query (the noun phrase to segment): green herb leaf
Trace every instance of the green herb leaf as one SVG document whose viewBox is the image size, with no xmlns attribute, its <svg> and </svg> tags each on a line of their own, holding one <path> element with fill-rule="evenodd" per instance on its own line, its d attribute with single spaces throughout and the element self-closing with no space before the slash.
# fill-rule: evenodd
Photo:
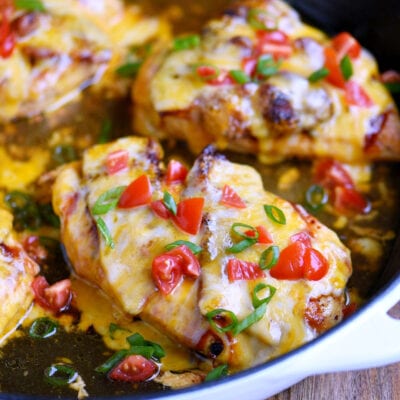
<svg viewBox="0 0 400 400">
<path fill-rule="evenodd" d="M 347 55 L 343 57 L 340 62 L 340 66 L 342 73 L 343 76 L 346 81 L 348 81 L 353 74 L 353 68 L 351 60 L 349 56 Z"/>
<path fill-rule="evenodd" d="M 227 251 L 230 253 L 234 253 L 235 254 L 241 252 L 257 243 L 257 241 L 256 239 L 252 239 L 248 238 L 239 242 L 228 248 L 227 247 Z"/>
<path fill-rule="evenodd" d="M 279 224 L 284 225 L 286 224 L 286 219 L 285 215 L 281 209 L 275 206 L 271 205 L 264 205 L 264 209 L 268 217 L 273 221 Z"/>
<path fill-rule="evenodd" d="M 268 247 L 265 251 L 263 251 L 260 258 L 259 265 L 262 270 L 268 270 L 270 269 L 277 264 L 279 258 L 280 250 L 279 252 L 279 247 L 275 245 L 273 245 Z"/>
<path fill-rule="evenodd" d="M 258 30 L 277 30 L 277 23 L 275 19 L 271 17 L 267 11 L 261 9 L 253 8 L 248 11 L 247 22 L 253 29 Z"/>
<path fill-rule="evenodd" d="M 277 73 L 279 69 L 281 62 L 279 61 L 275 61 L 273 57 L 270 55 L 262 55 L 258 60 L 256 68 L 257 75 L 263 77 L 263 78 L 271 76 Z"/>
<path fill-rule="evenodd" d="M 121 331 L 130 332 L 129 329 L 127 329 L 118 325 L 114 323 L 110 323 L 109 328 L 109 333 L 111 338 L 114 339 L 114 333 L 118 331 Z"/>
<path fill-rule="evenodd" d="M 109 230 L 105 222 L 101 217 L 97 217 L 96 219 L 96 223 L 99 230 L 101 234 L 104 238 L 107 246 L 108 246 L 113 249 L 115 246 Z"/>
<path fill-rule="evenodd" d="M 177 206 L 175 201 L 171 194 L 165 190 L 163 198 L 163 202 L 166 208 L 174 215 L 176 215 L 177 211 Z"/>
<path fill-rule="evenodd" d="M 312 211 L 316 211 L 322 208 L 328 202 L 329 198 L 329 196 L 327 192 L 322 186 L 318 185 L 311 185 L 307 190 L 305 194 L 305 199 L 307 208 L 311 209 Z"/>
<path fill-rule="evenodd" d="M 37 11 L 41 12 L 45 11 L 45 8 L 41 0 L 14 0 L 15 7 L 19 9 L 23 9 L 29 11 Z"/>
<path fill-rule="evenodd" d="M 251 81 L 251 79 L 244 71 L 240 70 L 233 70 L 229 71 L 230 76 L 238 83 L 241 84 L 245 84 Z"/>
<path fill-rule="evenodd" d="M 328 76 L 329 75 L 329 71 L 327 68 L 323 67 L 313 72 L 308 78 L 309 81 L 313 83 L 318 81 Z"/>
<path fill-rule="evenodd" d="M 198 254 L 203 250 L 202 247 L 201 247 L 194 243 L 189 241 L 181 240 L 177 240 L 165 246 L 166 250 L 170 250 L 181 245 L 185 245 L 190 249 L 193 254 Z"/>
<path fill-rule="evenodd" d="M 276 288 L 270 285 L 262 283 L 258 283 L 255 287 L 252 293 L 252 303 L 255 308 L 259 307 L 263 304 L 268 304 L 274 295 L 276 291 Z M 269 294 L 267 297 L 260 299 L 258 298 L 257 293 L 265 289 L 269 289 Z"/>
<path fill-rule="evenodd" d="M 55 386 L 65 386 L 75 381 L 78 375 L 77 371 L 71 366 L 64 364 L 54 364 L 47 368 L 46 368 L 44 372 L 45 380 L 49 383 Z"/>
<path fill-rule="evenodd" d="M 111 138 L 112 126 L 112 120 L 108 118 L 106 118 L 102 123 L 100 130 L 99 136 L 97 141 L 98 141 L 99 144 L 103 144 L 109 142 Z"/>
<path fill-rule="evenodd" d="M 126 349 L 122 349 L 124 350 L 120 350 L 115 353 L 110 357 L 102 364 L 96 368 L 95 369 L 96 372 L 103 373 L 107 373 L 123 360 L 123 359 L 129 355 L 129 351 Z"/>
<path fill-rule="evenodd" d="M 38 339 L 45 339 L 50 337 L 56 334 L 58 329 L 58 323 L 55 321 L 47 317 L 43 317 L 35 320 L 32 324 L 29 330 L 29 334 L 31 338 Z"/>
<path fill-rule="evenodd" d="M 201 41 L 200 36 L 198 35 L 187 35 L 189 36 L 178 37 L 180 38 L 175 38 L 173 45 L 173 50 L 176 51 L 181 51 L 183 50 L 192 49 L 199 46 Z"/>
<path fill-rule="evenodd" d="M 209 312 L 205 315 L 209 322 L 212 328 L 217 332 L 221 333 L 226 332 L 233 331 L 238 323 L 238 320 L 236 316 L 232 311 L 220 308 Z M 217 323 L 218 322 L 223 322 L 224 326 Z"/>
<path fill-rule="evenodd" d="M 117 205 L 120 198 L 123 192 L 126 188 L 126 186 L 118 186 L 107 191 L 100 195 L 96 201 L 92 209 L 92 215 L 100 215 L 105 214 L 110 211 L 114 209 Z"/>
<path fill-rule="evenodd" d="M 226 364 L 222 364 L 215 368 L 210 371 L 206 376 L 204 381 L 207 382 L 217 380 L 223 377 L 227 376 L 228 372 L 228 365 Z"/>
<path fill-rule="evenodd" d="M 141 61 L 137 61 L 133 62 L 128 62 L 118 67 L 115 71 L 119 76 L 128 78 L 132 78 L 136 76 L 143 62 Z"/>
</svg>

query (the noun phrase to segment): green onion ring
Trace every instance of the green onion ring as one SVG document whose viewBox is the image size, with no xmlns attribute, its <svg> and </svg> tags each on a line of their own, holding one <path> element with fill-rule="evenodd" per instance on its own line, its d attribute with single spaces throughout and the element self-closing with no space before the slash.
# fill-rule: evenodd
<svg viewBox="0 0 400 400">
<path fill-rule="evenodd" d="M 307 207 L 314 211 L 317 211 L 327 203 L 329 199 L 329 196 L 327 192 L 322 186 L 316 184 L 311 186 L 306 190 L 305 197 Z"/>
<path fill-rule="evenodd" d="M 123 192 L 126 188 L 126 186 L 118 186 L 107 191 L 101 194 L 95 203 L 92 209 L 92 215 L 100 215 L 105 214 L 110 211 L 116 207 L 121 196 Z"/>
<path fill-rule="evenodd" d="M 237 327 L 238 321 L 237 317 L 232 311 L 220 308 L 221 309 L 216 309 L 209 312 L 205 315 L 213 329 L 218 332 L 221 333 L 232 331 Z M 222 314 L 226 314 L 228 315 L 231 322 L 226 326 L 222 327 L 217 324 L 214 319 L 214 317 L 221 316 Z"/>
<path fill-rule="evenodd" d="M 165 248 L 168 250 L 170 250 L 181 245 L 185 245 L 186 246 L 190 249 L 193 254 L 198 254 L 203 250 L 202 247 L 201 247 L 194 243 L 189 241 L 183 240 L 179 240 L 175 241 L 166 245 Z"/>
<path fill-rule="evenodd" d="M 285 215 L 281 209 L 273 205 L 264 205 L 264 209 L 268 217 L 273 221 L 279 224 L 284 225 L 286 224 L 286 219 Z"/>
<path fill-rule="evenodd" d="M 227 376 L 228 372 L 228 365 L 226 364 L 222 364 L 211 370 L 206 376 L 204 381 L 207 382 L 217 380 L 223 377 Z"/>
<path fill-rule="evenodd" d="M 257 243 L 257 240 L 256 239 L 252 239 L 248 238 L 239 242 L 228 248 L 227 249 L 228 252 L 231 253 L 236 253 L 234 254 L 241 252 L 246 249 L 252 246 Z"/>
<path fill-rule="evenodd" d="M 255 309 L 252 313 L 247 316 L 234 327 L 232 331 L 235 336 L 241 332 L 257 322 L 262 319 L 262 318 L 265 314 L 267 308 L 267 304 L 263 302 L 263 304 Z"/>
<path fill-rule="evenodd" d="M 263 304 L 268 304 L 274 295 L 276 291 L 276 288 L 270 285 L 264 283 L 260 283 L 255 286 L 255 287 L 252 293 L 252 303 L 255 308 L 259 307 Z M 262 299 L 258 298 L 257 293 L 264 289 L 269 289 L 269 295 L 266 297 Z"/>
<path fill-rule="evenodd" d="M 75 381 L 78 375 L 77 371 L 73 367 L 69 365 L 63 364 L 54 364 L 47 368 L 46 368 L 44 372 L 45 380 L 49 383 L 56 386 L 64 386 L 69 384 Z"/>
<path fill-rule="evenodd" d="M 58 326 L 57 322 L 47 317 L 43 317 L 35 320 L 30 327 L 29 332 L 29 336 L 35 339 L 45 339 L 51 337 L 57 333 Z"/>
<path fill-rule="evenodd" d="M 279 247 L 275 245 L 273 245 L 268 247 L 265 251 L 263 251 L 260 257 L 259 265 L 262 270 L 268 270 L 270 269 L 277 264 L 279 258 L 280 250 L 279 252 Z"/>
</svg>

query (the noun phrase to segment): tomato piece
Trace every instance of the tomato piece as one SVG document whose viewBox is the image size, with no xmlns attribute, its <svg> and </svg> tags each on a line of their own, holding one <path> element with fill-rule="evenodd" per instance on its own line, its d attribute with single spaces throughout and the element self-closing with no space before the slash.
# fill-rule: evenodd
<svg viewBox="0 0 400 400">
<path fill-rule="evenodd" d="M 182 278 L 182 271 L 181 258 L 167 253 L 155 257 L 152 263 L 152 277 L 155 284 L 160 291 L 163 295 L 167 295 L 172 292 L 174 288 L 178 285 Z"/>
<path fill-rule="evenodd" d="M 171 255 L 178 258 L 180 261 L 182 269 L 182 273 L 187 276 L 191 277 L 196 278 L 200 276 L 200 264 L 197 258 L 192 252 L 188 246 L 184 245 L 180 245 L 172 249 L 165 254 Z"/>
<path fill-rule="evenodd" d="M 361 45 L 350 33 L 346 32 L 342 32 L 335 36 L 332 40 L 332 45 L 338 54 L 340 60 L 346 55 L 354 59 L 358 58 L 361 52 Z"/>
<path fill-rule="evenodd" d="M 334 49 L 330 47 L 324 48 L 325 63 L 325 67 L 330 71 L 326 78 L 328 82 L 335 86 L 343 89 L 345 86 L 345 80 L 342 73 L 340 66 L 340 61 L 338 55 Z"/>
<path fill-rule="evenodd" d="M 232 282 L 238 280 L 253 280 L 265 277 L 264 271 L 260 268 L 258 264 L 251 262 L 245 261 L 235 258 L 230 258 L 227 263 L 226 269 L 229 281 Z"/>
<path fill-rule="evenodd" d="M 261 30 L 256 33 L 257 37 L 256 52 L 260 55 L 265 54 L 269 54 L 273 55 L 275 59 L 284 58 L 289 58 L 293 51 L 290 41 L 289 37 L 283 32 L 278 30 L 270 31 L 261 31 Z"/>
<path fill-rule="evenodd" d="M 368 108 L 373 106 L 375 104 L 365 91 L 359 84 L 351 80 L 345 83 L 345 94 L 346 100 L 348 104 L 364 108 Z"/>
<path fill-rule="evenodd" d="M 201 78 L 206 81 L 212 80 L 213 79 L 217 79 L 220 74 L 220 73 L 219 69 L 215 66 L 209 65 L 204 64 L 206 65 L 200 65 L 196 67 L 196 74 Z"/>
<path fill-rule="evenodd" d="M 141 355 L 130 355 L 122 360 L 117 366 L 112 369 L 108 375 L 110 379 L 118 381 L 127 382 L 141 382 L 146 381 L 152 378 L 157 373 L 158 369 L 157 364 L 153 361 L 146 358 Z"/>
<path fill-rule="evenodd" d="M 57 313 L 62 312 L 68 309 L 70 305 L 72 298 L 71 282 L 70 279 L 65 279 L 55 283 L 50 286 L 44 276 L 37 276 L 32 283 L 32 287 L 34 294 L 35 298 L 35 302 L 44 308 L 52 312 Z"/>
<path fill-rule="evenodd" d="M 304 259 L 304 278 L 310 280 L 316 281 L 322 279 L 327 273 L 329 269 L 329 264 L 326 258 L 317 250 L 313 248 L 307 248 L 305 252 Z"/>
<path fill-rule="evenodd" d="M 332 159 L 322 159 L 317 161 L 314 167 L 314 180 L 320 184 L 324 187 L 328 189 L 332 189 L 338 186 L 354 187 L 353 181 L 350 175 L 340 163 Z"/>
<path fill-rule="evenodd" d="M 122 170 L 128 169 L 129 154 L 127 150 L 120 149 L 112 152 L 107 155 L 106 162 L 106 170 L 109 175 L 113 175 Z"/>
<path fill-rule="evenodd" d="M 302 231 L 292 235 L 290 238 L 290 242 L 292 243 L 296 242 L 300 242 L 304 244 L 307 247 L 311 247 L 311 239 L 310 234 L 306 231 Z"/>
<path fill-rule="evenodd" d="M 173 220 L 177 226 L 185 232 L 195 235 L 199 231 L 202 219 L 202 215 L 204 204 L 204 198 L 197 197 L 199 198 L 188 198 L 183 200 L 178 203 L 177 208 L 177 212 L 175 216 L 172 216 Z"/>
<path fill-rule="evenodd" d="M 337 186 L 334 190 L 334 207 L 338 210 L 345 212 L 347 211 L 351 211 L 362 214 L 366 214 L 370 211 L 371 207 L 370 203 L 355 189 L 351 187 Z"/>
<path fill-rule="evenodd" d="M 306 246 L 302 242 L 298 241 L 289 245 L 280 252 L 279 258 L 277 263 L 270 271 L 270 275 L 274 278 L 278 279 L 295 280 L 303 278 L 304 274 L 304 258 L 306 250 Z"/>
<path fill-rule="evenodd" d="M 236 83 L 234 79 L 231 76 L 228 71 L 224 70 L 222 70 L 216 78 L 211 79 L 207 80 L 207 84 L 215 86 L 230 85 L 232 85 Z"/>
<path fill-rule="evenodd" d="M 11 29 L 9 18 L 8 14 L 11 14 L 11 6 L 5 5 L 6 9 L 1 13 L 0 32 L 0 56 L 3 58 L 8 58 L 12 53 L 15 47 L 16 42 L 16 38 L 14 33 Z"/>
<path fill-rule="evenodd" d="M 238 208 L 246 208 L 246 204 L 244 202 L 237 193 L 232 187 L 228 185 L 224 185 L 223 189 L 222 190 L 222 195 L 220 201 L 220 203 L 231 207 Z"/>
<path fill-rule="evenodd" d="M 258 233 L 258 238 L 257 242 L 261 244 L 266 244 L 273 243 L 273 239 L 271 235 L 268 231 L 264 226 L 257 226 L 255 228 Z M 245 232 L 246 236 L 250 237 L 251 238 L 255 237 L 255 233 L 254 230 L 249 230 Z"/>
<path fill-rule="evenodd" d="M 180 162 L 176 160 L 170 160 L 167 167 L 167 171 L 166 180 L 167 184 L 179 183 L 184 182 L 188 173 L 188 169 Z"/>
<path fill-rule="evenodd" d="M 150 180 L 147 175 L 142 175 L 129 184 L 122 194 L 119 200 L 118 205 L 119 208 L 130 208 L 151 203 L 152 189 Z"/>
<path fill-rule="evenodd" d="M 167 208 L 162 200 L 158 200 L 150 203 L 150 206 L 154 213 L 161 218 L 165 219 L 169 219 L 172 215 L 170 211 Z"/>
</svg>

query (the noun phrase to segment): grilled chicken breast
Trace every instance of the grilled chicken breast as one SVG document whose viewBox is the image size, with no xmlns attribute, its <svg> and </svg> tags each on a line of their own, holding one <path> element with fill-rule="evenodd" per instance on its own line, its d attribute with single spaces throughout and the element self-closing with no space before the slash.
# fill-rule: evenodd
<svg viewBox="0 0 400 400">
<path fill-rule="evenodd" d="M 3 35 L 0 41 L 0 97 L 2 105 L 0 112 L 0 121 L 7 121 L 21 117 L 27 117 L 54 110 L 74 98 L 85 88 L 100 81 L 106 72 L 116 80 L 115 69 L 125 61 L 129 46 L 142 44 L 160 33 L 160 22 L 155 18 L 145 17 L 137 7 L 125 7 L 122 0 L 101 0 L 96 2 L 87 0 L 68 0 L 64 1 L 50 0 L 42 0 L 43 9 L 17 8 L 12 0 L 2 2 L 0 10 Z"/>
<path fill-rule="evenodd" d="M 86 151 L 82 161 L 64 166 L 57 177 L 53 189 L 53 206 L 61 221 L 61 235 L 68 255 L 77 275 L 97 285 L 127 313 L 142 318 L 181 343 L 220 363 L 228 363 L 234 370 L 254 365 L 290 350 L 313 338 L 341 320 L 345 285 L 352 271 L 349 252 L 334 233 L 297 205 L 288 202 L 265 190 L 259 174 L 251 167 L 232 163 L 209 147 L 205 149 L 189 172 L 182 164 L 170 160 L 166 169 L 162 161 L 163 151 L 153 139 L 129 137 L 107 144 L 94 146 Z"/>
<path fill-rule="evenodd" d="M 362 163 L 373 160 L 400 160 L 400 127 L 398 113 L 392 99 L 380 80 L 377 65 L 373 57 L 349 33 L 342 33 L 330 40 L 322 32 L 303 23 L 296 12 L 281 0 L 242 0 L 232 6 L 218 19 L 211 20 L 204 28 L 198 40 L 179 42 L 159 50 L 145 63 L 133 88 L 134 108 L 134 128 L 139 133 L 161 138 L 175 138 L 185 140 L 196 154 L 207 144 L 213 143 L 219 148 L 257 154 L 262 161 L 270 163 L 289 157 L 307 158 L 330 157 L 346 163 Z"/>
<path fill-rule="evenodd" d="M 17 241 L 12 231 L 12 215 L 7 211 L 0 209 L 0 293 L 1 297 L 0 312 L 0 343 L 10 334 L 27 311 L 33 299 L 33 292 L 31 288 L 31 284 L 35 276 L 39 271 L 39 267 L 26 253 L 22 247 Z"/>
</svg>

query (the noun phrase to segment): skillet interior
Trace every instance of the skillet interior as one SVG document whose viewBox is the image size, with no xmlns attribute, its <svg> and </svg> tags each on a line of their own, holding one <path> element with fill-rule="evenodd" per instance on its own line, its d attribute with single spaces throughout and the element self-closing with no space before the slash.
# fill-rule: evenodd
<svg viewBox="0 0 400 400">
<path fill-rule="evenodd" d="M 381 1 L 379 10 L 377 10 L 373 0 L 359 1 L 332 0 L 328 2 L 323 0 L 291 0 L 290 2 L 302 13 L 305 18 L 317 26 L 333 34 L 340 31 L 347 30 L 353 33 L 378 59 L 382 70 L 387 68 L 400 69 L 400 44 L 395 39 L 400 36 L 400 4 L 394 0 Z M 386 266 L 380 275 L 375 277 L 374 281 L 366 290 L 368 297 L 372 299 L 387 285 L 400 277 L 400 273 L 397 261 L 400 257 L 399 216 L 397 215 L 396 227 L 397 239 Z M 394 166 L 392 176 L 394 184 L 400 187 L 400 166 Z M 20 399 L 24 398 L 37 399 L 47 397 L 13 395 L 0 395 L 5 399 Z M 222 6 L 226 1 L 214 2 L 216 10 Z M 148 398 L 147 394 L 143 396 L 135 395 L 135 398 Z M 168 2 L 161 0 L 156 2 L 164 4 Z M 81 351 L 89 344 L 85 343 Z M 226 379 L 235 379 L 234 376 Z M 360 16 L 355 19 L 355 15 Z"/>
</svg>

